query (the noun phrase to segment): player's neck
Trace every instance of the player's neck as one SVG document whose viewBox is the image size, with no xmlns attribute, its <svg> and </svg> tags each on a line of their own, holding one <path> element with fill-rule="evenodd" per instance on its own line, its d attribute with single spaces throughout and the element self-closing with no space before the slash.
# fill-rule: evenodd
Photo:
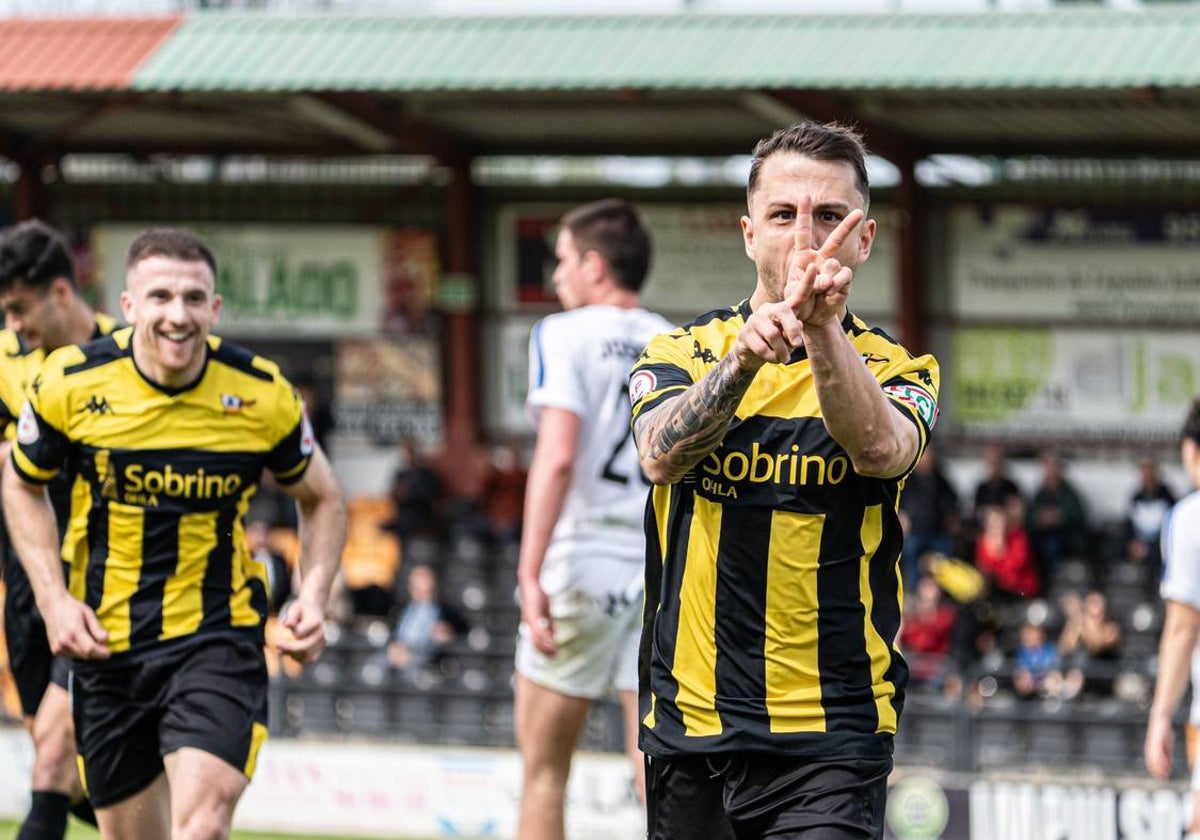
<svg viewBox="0 0 1200 840">
<path fill-rule="evenodd" d="M 639 295 L 634 291 L 614 286 L 610 286 L 599 292 L 590 302 L 590 305 L 604 305 L 627 309 L 638 308 L 640 304 Z"/>
<path fill-rule="evenodd" d="M 68 338 L 70 344 L 82 344 L 91 340 L 96 330 L 95 314 L 88 304 L 81 298 L 77 296 L 73 298 L 69 314 L 69 333 Z"/>
</svg>

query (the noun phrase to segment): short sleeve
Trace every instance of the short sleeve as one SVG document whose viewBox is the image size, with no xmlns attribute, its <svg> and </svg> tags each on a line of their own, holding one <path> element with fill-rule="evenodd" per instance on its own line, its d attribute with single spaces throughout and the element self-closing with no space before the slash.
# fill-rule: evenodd
<svg viewBox="0 0 1200 840">
<path fill-rule="evenodd" d="M 677 329 L 671 332 L 658 334 L 651 340 L 631 371 L 629 390 L 632 407 L 632 416 L 635 420 L 642 413 L 680 395 L 698 380 L 692 365 L 693 357 L 692 350 L 693 344 L 686 329 Z"/>
<path fill-rule="evenodd" d="M 69 448 L 67 421 L 69 414 L 68 404 L 69 396 L 61 365 L 48 362 L 45 368 L 29 389 L 29 398 L 24 404 L 17 419 L 11 459 L 16 470 L 26 480 L 37 483 L 46 483 L 58 473 L 66 460 Z M 51 356 L 51 361 L 56 361 L 57 353 Z M 65 350 L 75 351 L 73 347 Z"/>
<path fill-rule="evenodd" d="M 297 392 L 283 378 L 277 380 L 278 391 L 270 434 L 283 433 L 278 442 L 267 454 L 266 464 L 281 485 L 292 484 L 301 479 L 307 469 L 316 448 L 315 436 L 302 400 Z"/>
<path fill-rule="evenodd" d="M 1200 522 L 1196 521 L 1200 513 L 1200 493 L 1193 493 L 1176 505 L 1169 514 L 1163 532 L 1163 550 L 1164 568 L 1160 591 L 1164 600 L 1173 600 L 1200 609 Z"/>
<path fill-rule="evenodd" d="M 578 356 L 580 345 L 569 333 L 568 324 L 562 319 L 551 316 L 543 319 L 536 324 L 531 334 L 529 348 L 529 386 L 526 401 L 526 410 L 531 422 L 536 427 L 541 409 L 549 407 L 565 409 L 581 416 L 586 412 L 586 396 L 583 389 L 583 378 L 580 374 Z"/>
</svg>

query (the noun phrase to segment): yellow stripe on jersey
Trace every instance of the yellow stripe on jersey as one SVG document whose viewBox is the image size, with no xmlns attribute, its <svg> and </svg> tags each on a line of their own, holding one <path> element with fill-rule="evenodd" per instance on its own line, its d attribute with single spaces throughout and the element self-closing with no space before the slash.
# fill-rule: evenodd
<svg viewBox="0 0 1200 840">
<path fill-rule="evenodd" d="M 860 595 L 864 609 L 864 636 L 867 652 L 871 665 L 872 686 L 879 722 L 878 731 L 895 733 L 897 726 L 897 715 L 890 701 L 895 693 L 895 686 L 884 678 L 892 660 L 891 650 L 876 628 L 872 618 L 874 599 L 870 582 L 871 563 L 876 559 L 876 554 L 882 539 L 882 505 L 871 505 L 864 510 L 861 535 L 864 552 L 860 562 Z"/>
<path fill-rule="evenodd" d="M 164 640 L 190 634 L 199 629 L 203 616 L 202 586 L 210 557 L 217 546 L 217 513 L 213 511 L 180 515 L 178 523 L 178 561 L 175 571 L 165 581 L 162 608 L 162 629 L 159 639 Z"/>
<path fill-rule="evenodd" d="M 144 515 L 141 508 L 115 502 L 108 504 L 108 553 L 104 565 L 103 595 L 96 613 L 104 628 L 109 633 L 108 646 L 111 653 L 119 653 L 129 649 L 131 640 L 131 599 L 138 588 L 142 567 Z"/>
<path fill-rule="evenodd" d="M 689 551 L 680 591 L 680 613 L 673 672 L 678 684 L 678 692 L 675 702 L 681 712 L 687 736 L 708 736 L 722 733 L 722 723 L 715 709 L 716 677 L 715 609 L 717 574 L 716 564 L 720 533 L 721 506 L 697 497 L 688 541 Z"/>
<path fill-rule="evenodd" d="M 256 561 L 245 547 L 243 519 L 253 494 L 253 490 L 243 493 L 238 505 L 238 513 L 235 526 L 234 545 L 238 547 L 232 562 L 232 590 L 230 598 L 231 625 L 252 627 L 257 625 L 261 619 L 258 613 L 251 605 L 251 590 L 246 584 L 247 578 L 258 579 L 262 584 L 263 592 L 269 589 L 265 564 Z"/>
<path fill-rule="evenodd" d="M 817 571 L 824 516 L 775 511 L 772 516 L 767 573 L 764 652 L 765 662 L 766 705 L 772 732 L 824 732 L 827 725 L 821 703 L 821 686 L 818 650 L 818 612 Z"/>
<path fill-rule="evenodd" d="M 258 722 L 252 723 L 251 743 L 247 759 L 243 768 L 243 773 L 248 779 L 252 778 L 255 772 L 260 751 L 268 736 L 268 730 L 267 726 Z"/>
<path fill-rule="evenodd" d="M 655 694 L 651 691 L 650 698 L 650 708 L 647 714 L 643 719 L 643 725 L 651 729 L 655 727 L 656 724 L 655 709 L 657 698 Z"/>
</svg>

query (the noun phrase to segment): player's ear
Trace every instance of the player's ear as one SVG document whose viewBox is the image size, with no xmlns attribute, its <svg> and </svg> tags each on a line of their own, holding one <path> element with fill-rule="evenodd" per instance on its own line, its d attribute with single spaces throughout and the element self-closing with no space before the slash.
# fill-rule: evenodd
<svg viewBox="0 0 1200 840">
<path fill-rule="evenodd" d="M 755 260 L 755 245 L 753 223 L 749 216 L 741 216 L 740 222 L 744 243 L 745 253 L 750 260 Z"/>
<path fill-rule="evenodd" d="M 214 294 L 212 307 L 212 324 L 214 325 L 218 323 L 222 302 L 221 294 Z"/>
<path fill-rule="evenodd" d="M 135 324 L 133 300 L 132 296 L 128 290 L 123 290 L 120 294 L 120 305 L 123 316 L 127 324 Z"/>
<path fill-rule="evenodd" d="M 859 223 L 859 240 L 858 244 L 859 258 L 859 264 L 867 260 L 870 254 L 877 229 L 875 219 L 865 219 Z"/>
</svg>

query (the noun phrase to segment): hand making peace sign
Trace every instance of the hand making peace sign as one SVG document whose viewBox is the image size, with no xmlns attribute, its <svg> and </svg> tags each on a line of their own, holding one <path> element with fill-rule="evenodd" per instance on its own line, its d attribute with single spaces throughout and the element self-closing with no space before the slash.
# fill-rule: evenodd
<svg viewBox="0 0 1200 840">
<path fill-rule="evenodd" d="M 842 317 L 853 275 L 852 268 L 842 265 L 835 255 L 865 215 L 861 208 L 850 211 L 817 249 L 813 247 L 812 198 L 806 195 L 800 202 L 795 221 L 793 249 L 788 257 L 783 297 L 782 301 L 762 304 L 753 312 L 740 333 L 733 349 L 745 365 L 758 366 L 764 362 L 784 363 L 803 340 L 803 325 L 816 328 Z"/>
</svg>

